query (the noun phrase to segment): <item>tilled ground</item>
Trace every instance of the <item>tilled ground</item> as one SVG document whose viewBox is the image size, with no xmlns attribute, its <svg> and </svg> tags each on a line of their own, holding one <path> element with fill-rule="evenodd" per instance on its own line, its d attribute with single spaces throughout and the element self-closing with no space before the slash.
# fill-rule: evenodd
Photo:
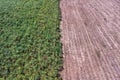
<svg viewBox="0 0 120 80">
<path fill-rule="evenodd" d="M 61 40 L 63 44 L 64 69 L 61 73 L 63 80 L 120 80 L 120 0 L 61 0 L 60 5 L 60 6 L 62 13 L 62 18 L 61 27 L 62 33 L 61 31 L 62 38 Z"/>
</svg>

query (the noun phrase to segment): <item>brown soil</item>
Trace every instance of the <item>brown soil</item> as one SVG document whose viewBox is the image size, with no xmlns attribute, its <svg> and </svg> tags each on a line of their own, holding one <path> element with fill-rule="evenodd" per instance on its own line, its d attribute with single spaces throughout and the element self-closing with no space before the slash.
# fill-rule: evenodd
<svg viewBox="0 0 120 80">
<path fill-rule="evenodd" d="M 62 13 L 61 31 L 62 38 L 61 40 L 63 44 L 63 49 L 64 69 L 61 73 L 63 80 L 120 80 L 120 0 L 61 0 L 60 5 L 60 6 Z"/>
</svg>

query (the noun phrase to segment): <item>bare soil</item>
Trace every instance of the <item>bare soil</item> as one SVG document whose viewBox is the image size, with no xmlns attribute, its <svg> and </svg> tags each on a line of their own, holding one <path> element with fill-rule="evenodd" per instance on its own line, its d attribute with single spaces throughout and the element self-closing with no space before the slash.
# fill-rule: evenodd
<svg viewBox="0 0 120 80">
<path fill-rule="evenodd" d="M 61 32 L 62 37 L 61 40 L 63 44 L 63 55 L 64 65 L 64 69 L 61 73 L 63 80 L 120 80 L 120 0 L 61 0 L 60 5 L 60 6 L 62 13 Z"/>
</svg>

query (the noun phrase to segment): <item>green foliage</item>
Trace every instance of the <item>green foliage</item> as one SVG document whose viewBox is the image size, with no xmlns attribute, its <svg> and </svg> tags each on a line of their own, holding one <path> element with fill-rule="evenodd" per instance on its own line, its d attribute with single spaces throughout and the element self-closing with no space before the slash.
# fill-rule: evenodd
<svg viewBox="0 0 120 80">
<path fill-rule="evenodd" d="M 61 47 L 59 31 L 58 32 L 59 26 L 59 11 L 58 4 L 59 4 L 58 0 L 0 0 L 0 80 L 60 80 L 60 79 L 57 75 L 60 67 L 62 63 L 61 60 Z"/>
</svg>

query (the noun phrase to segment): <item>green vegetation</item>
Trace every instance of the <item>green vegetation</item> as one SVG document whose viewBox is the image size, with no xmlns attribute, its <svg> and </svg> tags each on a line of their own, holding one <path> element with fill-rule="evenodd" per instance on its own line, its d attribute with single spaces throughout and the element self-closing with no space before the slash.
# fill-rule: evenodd
<svg viewBox="0 0 120 80">
<path fill-rule="evenodd" d="M 59 9 L 58 4 L 59 6 L 59 0 L 0 0 L 0 80 L 60 80 L 60 78 L 58 74 L 59 68 L 60 68 L 62 63 L 61 54 L 61 47 L 59 31 L 59 21 L 60 23 L 59 16 Z"/>
</svg>

